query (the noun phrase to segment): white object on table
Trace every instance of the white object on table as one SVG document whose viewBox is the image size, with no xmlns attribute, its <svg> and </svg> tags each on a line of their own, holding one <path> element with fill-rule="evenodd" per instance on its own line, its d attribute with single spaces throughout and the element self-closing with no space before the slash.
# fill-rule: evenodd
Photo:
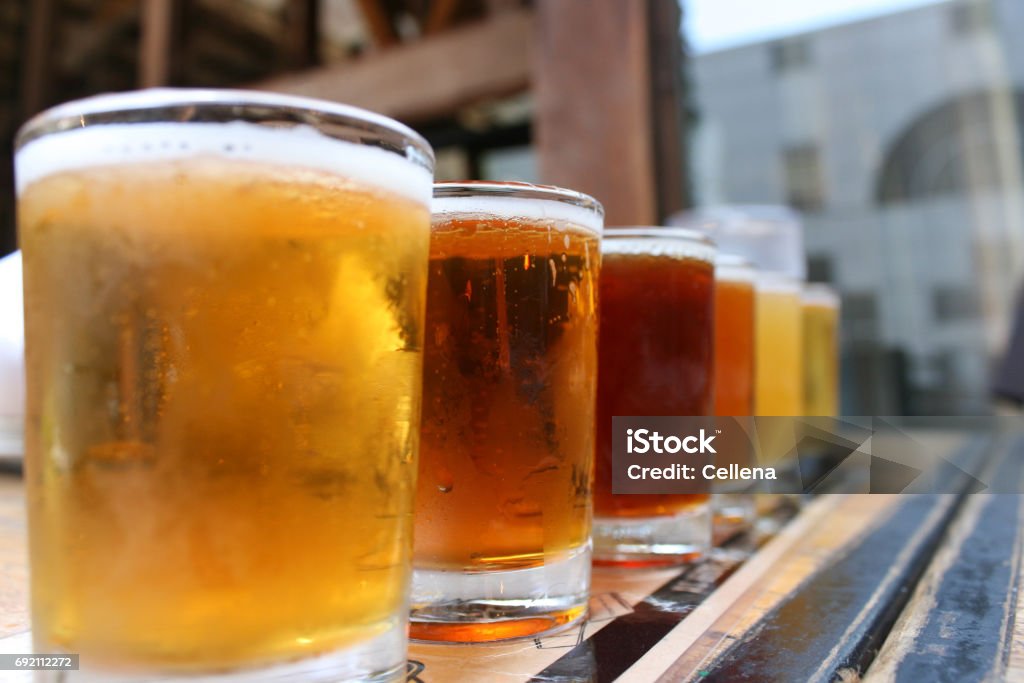
<svg viewBox="0 0 1024 683">
<path fill-rule="evenodd" d="M 22 448 L 25 384 L 24 373 L 24 332 L 23 309 L 22 266 L 21 252 L 19 251 L 0 259 L 0 460 L 11 459 L 20 459 Z"/>
</svg>

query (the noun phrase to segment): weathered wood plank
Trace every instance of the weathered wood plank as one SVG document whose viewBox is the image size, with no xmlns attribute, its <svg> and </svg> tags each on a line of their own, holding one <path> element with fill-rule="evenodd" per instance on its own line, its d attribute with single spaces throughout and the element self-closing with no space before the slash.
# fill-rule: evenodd
<svg viewBox="0 0 1024 683">
<path fill-rule="evenodd" d="M 659 679 L 678 680 L 701 668 L 704 662 L 712 660 L 743 634 L 755 628 L 756 624 L 793 593 L 795 589 L 853 543 L 869 529 L 881 523 L 898 501 L 895 496 L 880 496 L 828 495 L 819 497 L 773 540 L 622 677 L 623 682 L 645 682 Z"/>
<path fill-rule="evenodd" d="M 747 561 L 757 562 L 755 553 L 764 541 L 755 533 L 735 537 L 722 548 L 715 549 L 706 560 L 677 569 L 676 575 L 599 631 L 590 635 L 587 641 L 531 679 L 531 683 L 544 683 L 549 681 L 570 680 L 579 668 L 578 660 L 587 652 L 593 661 L 594 681 L 615 681 L 642 658 L 682 621 L 686 619 Z M 629 570 L 595 570 L 596 575 L 613 585 L 629 575 Z M 779 526 L 792 517 L 793 508 L 783 508 L 778 511 Z"/>
<path fill-rule="evenodd" d="M 437 35 L 370 54 L 358 60 L 311 70 L 254 84 L 259 89 L 322 98 L 364 107 L 407 122 L 421 121 L 432 116 L 449 114 L 460 107 L 487 98 L 519 92 L 528 88 L 531 76 L 530 48 L 533 38 L 533 13 L 527 10 L 505 12 L 482 21 L 468 24 Z"/>
<path fill-rule="evenodd" d="M 819 556 L 812 572 L 800 567 L 800 554 L 780 563 L 776 570 L 781 575 L 792 573 L 799 582 L 767 612 L 741 611 L 734 626 L 723 623 L 720 632 L 708 634 L 702 647 L 684 653 L 660 680 L 765 681 L 829 680 L 860 676 L 875 655 L 943 539 L 965 496 L 947 495 L 850 496 L 855 503 L 877 509 L 888 498 L 898 502 L 875 516 L 866 533 L 830 552 L 824 564 Z M 972 459 L 986 458 L 990 441 L 978 438 L 965 448 Z M 849 514 L 838 514 L 821 530 L 830 534 L 846 525 Z M 707 641 L 718 642 L 709 648 Z"/>
<path fill-rule="evenodd" d="M 1022 481 L 1021 441 L 1017 439 L 1001 452 L 1003 457 L 993 478 L 999 487 L 1014 494 L 979 494 L 968 497 L 958 518 L 868 673 L 865 680 L 874 683 L 914 683 L 918 681 L 1024 680 L 1024 669 L 1012 654 L 1021 650 L 1020 643 L 1014 643 L 1014 623 L 1019 622 L 1022 543 L 1024 539 L 1024 496 L 1018 495 Z"/>
<path fill-rule="evenodd" d="M 749 559 L 766 540 L 763 536 L 753 533 L 736 537 L 727 548 L 718 550 L 705 562 L 680 568 L 632 571 L 604 569 L 594 570 L 589 618 L 586 624 L 553 636 L 533 640 L 489 645 L 452 646 L 412 643 L 409 654 L 418 683 L 440 683 L 457 680 L 461 683 L 512 683 L 564 681 L 610 681 L 627 668 L 713 591 L 739 566 Z M 780 524 L 794 514 L 793 508 L 784 508 L 775 513 Z"/>
</svg>

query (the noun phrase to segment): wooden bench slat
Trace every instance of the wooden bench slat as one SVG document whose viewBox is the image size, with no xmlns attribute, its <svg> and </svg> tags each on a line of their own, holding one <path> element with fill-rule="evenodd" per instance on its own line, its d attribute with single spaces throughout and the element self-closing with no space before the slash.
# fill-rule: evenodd
<svg viewBox="0 0 1024 683">
<path fill-rule="evenodd" d="M 718 635 L 724 646 L 695 670 L 693 658 L 684 654 L 661 680 L 680 680 L 683 676 L 702 681 L 781 681 L 828 680 L 841 676 L 854 676 L 865 670 L 909 598 L 909 594 L 926 569 L 963 500 L 963 494 L 900 496 L 897 505 L 866 533 L 839 553 L 753 624 Z M 973 439 L 960 454 L 958 462 L 976 462 L 988 456 L 989 439 Z M 871 496 L 865 502 L 882 501 L 882 496 Z M 846 523 L 837 514 L 836 526 Z"/>
<path fill-rule="evenodd" d="M 968 497 L 950 532 L 868 673 L 867 681 L 905 683 L 930 680 L 1024 680 L 1024 643 L 1013 641 L 1013 631 L 1021 582 L 1021 552 L 1024 539 L 1024 496 L 1013 494 L 979 494 Z M 1000 452 L 1001 458 L 991 479 L 994 489 L 1019 492 L 1024 464 L 1019 456 L 1024 442 L 1019 436 Z"/>
</svg>

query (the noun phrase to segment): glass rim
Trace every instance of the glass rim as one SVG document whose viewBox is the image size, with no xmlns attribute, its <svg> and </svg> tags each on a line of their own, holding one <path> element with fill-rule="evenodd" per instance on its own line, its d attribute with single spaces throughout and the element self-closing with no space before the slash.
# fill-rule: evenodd
<svg viewBox="0 0 1024 683">
<path fill-rule="evenodd" d="M 795 295 L 798 299 L 802 297 L 803 287 L 805 283 L 804 280 L 783 272 L 756 268 L 756 287 L 760 290 L 772 292 L 782 292 Z"/>
<path fill-rule="evenodd" d="M 717 267 L 740 269 L 748 270 L 754 273 L 757 269 L 753 262 L 746 258 L 737 254 L 725 252 L 719 252 L 716 256 L 715 262 Z"/>
<path fill-rule="evenodd" d="M 581 192 L 557 186 L 516 181 L 462 180 L 464 181 L 441 181 L 433 183 L 433 199 L 451 199 L 491 197 L 500 198 L 543 200 L 554 201 L 591 211 L 603 218 L 604 214 L 603 205 L 593 197 Z"/>
<path fill-rule="evenodd" d="M 198 111 L 225 109 L 234 115 L 213 120 L 248 120 L 253 123 L 270 122 L 312 126 L 326 136 L 343 139 L 322 128 L 324 124 L 354 128 L 378 137 L 379 141 L 393 143 L 391 151 L 397 154 L 400 149 L 407 160 L 432 172 L 435 161 L 433 149 L 425 138 L 408 126 L 386 116 L 354 106 L 313 98 L 257 90 L 201 88 L 153 88 L 116 93 L 100 94 L 59 104 L 35 115 L 19 128 L 14 139 L 15 153 L 39 138 L 93 125 L 120 123 L 181 123 L 206 120 L 193 118 Z"/>
<path fill-rule="evenodd" d="M 793 208 L 782 204 L 750 203 L 748 204 L 709 204 L 678 212 L 670 217 L 669 221 L 678 224 L 688 224 L 692 222 L 709 223 L 725 223 L 734 221 L 756 223 L 790 223 L 802 221 L 802 215 Z"/>
<path fill-rule="evenodd" d="M 733 284 L 742 284 L 754 288 L 757 278 L 757 269 L 751 261 L 735 253 L 719 252 L 714 259 L 716 279 Z"/>
<path fill-rule="evenodd" d="M 801 292 L 801 297 L 805 304 L 812 305 L 823 306 L 833 308 L 839 308 L 841 300 L 839 292 L 833 287 L 826 283 L 816 282 L 808 282 L 803 285 Z"/>
<path fill-rule="evenodd" d="M 686 241 L 713 248 L 717 251 L 717 245 L 714 240 L 702 232 L 686 228 L 654 226 L 616 226 L 603 229 L 602 238 L 613 238 L 668 239 Z"/>
</svg>

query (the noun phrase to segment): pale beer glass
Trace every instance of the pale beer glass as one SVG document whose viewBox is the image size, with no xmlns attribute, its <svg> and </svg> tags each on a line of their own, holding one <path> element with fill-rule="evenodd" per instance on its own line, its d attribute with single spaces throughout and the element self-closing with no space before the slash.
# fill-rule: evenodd
<svg viewBox="0 0 1024 683">
<path fill-rule="evenodd" d="M 158 90 L 93 98 L 63 105 L 33 118 L 19 133 L 16 156 L 19 232 L 24 255 L 27 370 L 26 478 L 29 508 L 33 632 L 36 652 L 80 653 L 82 671 L 52 673 L 62 681 L 135 681 L 392 680 L 404 674 L 413 499 L 416 468 L 433 152 L 424 140 L 403 125 L 359 109 L 308 99 L 236 91 Z"/>
<path fill-rule="evenodd" d="M 808 416 L 837 416 L 839 412 L 839 323 L 840 299 L 836 291 L 827 285 L 814 283 L 805 286 L 802 293 L 804 366 L 804 414 Z"/>
</svg>

